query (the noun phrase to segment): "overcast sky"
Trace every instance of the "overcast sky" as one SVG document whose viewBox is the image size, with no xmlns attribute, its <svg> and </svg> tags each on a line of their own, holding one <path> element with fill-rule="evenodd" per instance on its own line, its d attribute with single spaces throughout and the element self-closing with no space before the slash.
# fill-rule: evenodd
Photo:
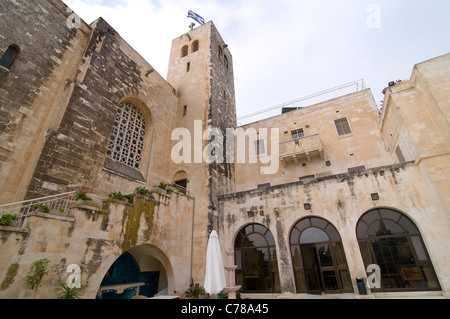
<svg viewBox="0 0 450 319">
<path fill-rule="evenodd" d="M 89 24 L 101 16 L 142 56 L 166 79 L 171 41 L 189 30 L 188 26 L 193 20 L 187 18 L 188 9 L 196 12 L 207 21 L 213 21 L 233 55 L 237 109 L 238 117 L 300 98 L 363 78 L 366 87 L 370 88 L 378 106 L 383 98 L 381 92 L 390 80 L 409 79 L 414 65 L 437 56 L 450 52 L 450 0 L 245 0 L 63 0 L 66 4 Z M 305 106 L 315 101 L 311 100 L 290 106 Z M 278 110 L 262 116 L 266 117 L 279 114 Z M 245 123 L 258 117 L 240 121 Z"/>
</svg>

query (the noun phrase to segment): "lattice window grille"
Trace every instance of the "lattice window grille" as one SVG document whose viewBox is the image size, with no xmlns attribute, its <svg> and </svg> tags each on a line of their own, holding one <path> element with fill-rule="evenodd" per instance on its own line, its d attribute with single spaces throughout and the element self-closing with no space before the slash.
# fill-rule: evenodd
<svg viewBox="0 0 450 319">
<path fill-rule="evenodd" d="M 139 170 L 143 153 L 146 125 L 144 117 L 140 109 L 131 103 L 121 103 L 118 108 L 114 122 L 107 152 L 107 155 L 115 161 L 126 165 Z"/>
<path fill-rule="evenodd" d="M 343 118 L 335 120 L 335 125 L 339 136 L 345 135 L 347 134 L 351 134 L 352 132 L 347 118 Z"/>
</svg>

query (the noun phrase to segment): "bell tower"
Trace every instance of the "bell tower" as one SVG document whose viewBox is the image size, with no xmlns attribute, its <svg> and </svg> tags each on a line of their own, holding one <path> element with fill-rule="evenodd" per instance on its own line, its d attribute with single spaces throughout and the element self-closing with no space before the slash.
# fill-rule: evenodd
<svg viewBox="0 0 450 319">
<path fill-rule="evenodd" d="M 205 254 L 209 232 L 219 227 L 217 197 L 233 191 L 234 186 L 234 163 L 226 163 L 226 128 L 236 128 L 236 113 L 233 64 L 232 56 L 227 45 L 211 21 L 195 29 L 191 26 L 190 31 L 173 40 L 167 80 L 175 88 L 178 101 L 178 108 L 175 122 L 175 128 L 183 128 L 191 134 L 191 160 L 177 164 L 171 162 L 173 174 L 181 171 L 186 173 L 188 182 L 187 187 L 190 194 L 195 197 L 194 242 L 194 269 L 203 271 L 205 263 Z M 208 163 L 199 154 L 199 144 L 203 154 L 212 140 L 222 146 L 219 150 L 223 154 L 213 154 L 217 158 L 224 159 Z M 220 130 L 222 137 L 203 135 L 211 130 L 216 132 Z M 197 283 L 202 280 L 203 273 L 199 272 L 200 279 L 196 277 L 194 272 L 194 279 Z M 178 142 L 172 141 L 172 147 Z M 212 152 L 218 152 L 215 148 Z"/>
</svg>

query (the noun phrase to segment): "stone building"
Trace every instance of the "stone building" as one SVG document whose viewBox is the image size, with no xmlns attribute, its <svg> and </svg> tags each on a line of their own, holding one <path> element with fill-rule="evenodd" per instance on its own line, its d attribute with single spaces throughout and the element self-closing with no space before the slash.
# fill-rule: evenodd
<svg viewBox="0 0 450 319">
<path fill-rule="evenodd" d="M 173 39 L 167 81 L 101 17 L 91 24 L 71 20 L 71 11 L 61 0 L 1 1 L 0 13 L 9 12 L 0 19 L 0 215 L 17 214 L 17 219 L 8 226 L 0 226 L 0 298 L 54 298 L 54 289 L 67 279 L 69 265 L 79 266 L 83 297 L 127 298 L 136 293 L 150 297 L 157 293 L 183 292 L 193 283 L 203 283 L 209 231 L 216 228 L 222 246 L 229 290 L 239 285 L 242 293 L 300 298 L 306 293 L 343 294 L 356 297 L 417 296 L 450 296 L 450 248 L 449 156 L 450 53 L 416 65 L 410 79 L 386 87 L 383 109 L 379 112 L 369 88 L 237 128 L 233 62 L 230 50 L 211 21 Z M 50 270 L 38 292 L 27 290 L 25 278 L 33 261 L 48 258 Z M 93 201 L 72 201 L 77 189 L 87 190 Z M 112 193 L 133 194 L 126 199 L 107 197 Z M 160 182 L 171 182 L 179 187 L 157 187 Z M 373 265 L 379 266 L 380 281 L 376 280 Z M 151 189 L 151 197 L 136 190 Z M 50 211 L 38 211 L 45 203 Z M 362 295 L 361 279 L 368 295 Z"/>
</svg>

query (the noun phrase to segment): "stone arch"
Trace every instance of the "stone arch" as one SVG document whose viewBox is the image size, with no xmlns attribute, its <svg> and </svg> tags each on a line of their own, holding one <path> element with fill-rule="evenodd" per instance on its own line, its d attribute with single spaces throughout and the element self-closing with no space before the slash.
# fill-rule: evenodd
<svg viewBox="0 0 450 319">
<path fill-rule="evenodd" d="M 154 122 L 150 109 L 140 98 L 132 96 L 126 96 L 119 101 L 113 122 L 111 132 L 108 141 L 106 153 L 105 167 L 114 170 L 138 180 L 145 181 L 145 176 L 148 175 L 150 152 L 151 147 Z"/>
<path fill-rule="evenodd" d="M 275 239 L 270 229 L 263 225 L 258 223 L 253 223 L 243 226 L 236 234 L 234 240 L 235 264 L 238 266 L 236 270 L 236 283 L 242 286 L 242 292 L 262 292 L 279 293 L 281 290 Z"/>
<path fill-rule="evenodd" d="M 183 193 L 187 193 L 188 189 L 188 185 L 189 181 L 187 173 L 183 170 L 178 170 L 173 176 L 172 180 L 176 185 L 181 186 L 181 190 Z"/>
<path fill-rule="evenodd" d="M 175 280 L 173 268 L 167 256 L 158 247 L 147 244 L 143 244 L 131 248 L 116 258 L 114 260 L 103 274 L 103 276 L 99 286 L 99 292 L 106 287 L 111 287 L 107 291 L 117 290 L 121 291 L 126 285 L 157 276 L 157 284 L 154 282 L 150 283 L 156 286 L 152 287 L 156 293 L 167 294 L 175 288 Z M 110 276 L 117 275 L 114 271 L 114 266 L 118 264 L 116 262 L 125 260 L 126 265 L 121 267 L 128 269 L 132 272 L 137 270 L 140 274 L 129 274 L 122 281 L 127 281 L 124 286 L 115 285 L 111 286 L 102 286 L 102 283 L 108 283 L 108 280 L 104 280 Z M 145 276 L 145 274 L 149 274 L 151 276 Z M 110 292 L 110 296 L 115 294 Z M 134 261 L 133 262 L 129 261 L 126 259 Z"/>
<path fill-rule="evenodd" d="M 291 255 L 297 292 L 322 293 L 334 293 L 353 292 L 352 284 L 345 253 L 340 234 L 334 225 L 326 219 L 315 216 L 307 216 L 298 220 L 293 226 L 290 232 L 289 238 L 289 242 L 291 249 Z"/>
<path fill-rule="evenodd" d="M 363 261 L 365 266 L 376 265 L 380 266 L 380 286 L 372 288 L 373 292 L 398 291 L 427 291 L 442 290 L 420 231 L 417 225 L 407 214 L 403 213 L 395 209 L 378 207 L 370 210 L 363 214 L 358 221 L 356 228 L 356 234 Z"/>
</svg>

